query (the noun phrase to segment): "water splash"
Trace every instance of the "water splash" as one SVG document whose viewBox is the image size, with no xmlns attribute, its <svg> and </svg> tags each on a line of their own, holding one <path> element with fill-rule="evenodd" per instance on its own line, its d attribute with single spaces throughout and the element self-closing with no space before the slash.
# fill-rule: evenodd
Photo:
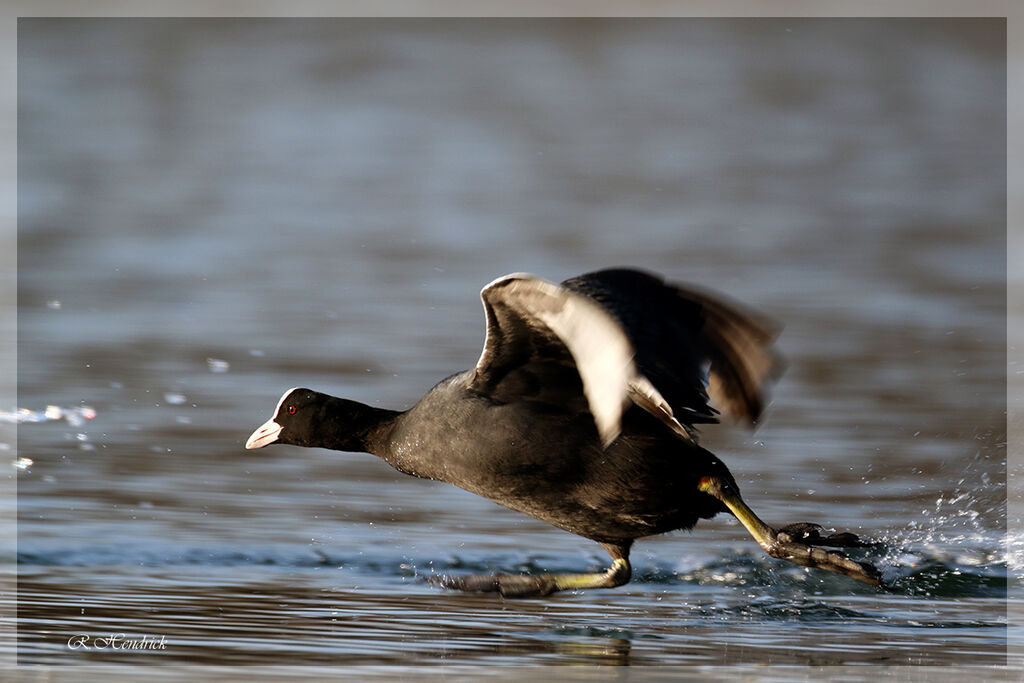
<svg viewBox="0 0 1024 683">
<path fill-rule="evenodd" d="M 19 424 L 58 421 L 62 420 L 75 427 L 84 425 L 86 421 L 94 419 L 97 414 L 94 408 L 87 406 L 81 406 L 65 408 L 55 405 L 49 405 L 43 410 L 34 410 L 26 408 L 19 408 L 13 411 L 0 411 L 0 422 Z"/>
<path fill-rule="evenodd" d="M 884 534 L 879 539 L 887 549 L 879 564 L 887 581 L 900 592 L 923 596 L 1005 596 L 1010 578 L 1008 569 L 1020 568 L 1024 551 L 1024 538 L 1011 538 L 1001 529 L 993 527 L 992 518 L 1005 519 L 1005 512 L 975 494 L 961 490 L 959 485 L 952 493 L 938 496 L 933 506 L 921 510 L 919 518 L 909 521 L 903 530 Z"/>
</svg>

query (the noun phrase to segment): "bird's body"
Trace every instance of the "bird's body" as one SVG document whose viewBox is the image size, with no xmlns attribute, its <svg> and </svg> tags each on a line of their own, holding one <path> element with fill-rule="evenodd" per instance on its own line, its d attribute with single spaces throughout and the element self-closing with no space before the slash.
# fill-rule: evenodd
<svg viewBox="0 0 1024 683">
<path fill-rule="evenodd" d="M 601 542 L 621 542 L 678 529 L 690 529 L 700 517 L 710 518 L 725 509 L 719 501 L 696 490 L 698 475 L 726 471 L 718 459 L 698 445 L 688 443 L 639 408 L 628 409 L 622 418 L 622 433 L 605 449 L 588 414 L 530 402 L 497 403 L 466 388 L 471 371 L 446 379 L 427 394 L 410 411 L 395 418 L 389 440 L 372 451 L 401 471 L 417 476 L 449 482 L 575 534 Z"/>
<path fill-rule="evenodd" d="M 444 578 L 444 585 L 465 590 L 497 590 L 509 595 L 540 594 L 573 588 L 618 586 L 629 579 L 628 551 L 634 539 L 693 526 L 700 519 L 732 511 L 771 555 L 849 575 L 868 583 L 880 583 L 875 568 L 808 545 L 827 542 L 808 526 L 800 527 L 803 543 L 762 523 L 741 499 L 734 479 L 720 459 L 698 445 L 694 425 L 716 421 L 718 411 L 754 422 L 762 410 L 764 384 L 776 374 L 780 363 L 770 347 L 776 332 L 751 313 L 694 290 L 676 287 L 638 270 L 619 269 L 594 272 L 557 285 L 525 274 L 496 279 L 482 291 L 488 326 L 484 351 L 475 367 L 442 380 L 407 412 L 384 410 L 302 388 L 284 393 L 272 418 L 249 438 L 247 448 L 278 442 L 373 453 L 397 469 L 413 476 L 445 481 L 570 532 L 602 543 L 613 557 L 613 567 L 604 574 Z"/>
</svg>

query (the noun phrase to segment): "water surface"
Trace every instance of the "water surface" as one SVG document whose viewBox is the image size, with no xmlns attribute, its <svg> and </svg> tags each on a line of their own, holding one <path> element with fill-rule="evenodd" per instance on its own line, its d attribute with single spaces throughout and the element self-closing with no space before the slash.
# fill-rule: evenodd
<svg viewBox="0 0 1024 683">
<path fill-rule="evenodd" d="M 1007 587 L 1019 587 L 1021 539 L 1005 536 L 1005 60 L 1003 24 L 981 21 L 711 21 L 21 20 L 19 36 L 19 404 L 2 415 L 18 422 L 19 535 L 18 656 L 21 664 L 269 664 L 384 665 L 401 674 L 436 665 L 999 665 L 1007 662 Z M 890 593 L 770 559 L 727 517 L 636 545 L 634 581 L 622 588 L 523 600 L 442 592 L 424 583 L 434 573 L 600 570 L 607 561 L 600 547 L 446 485 L 404 477 L 371 456 L 277 447 L 249 453 L 241 445 L 289 387 L 304 385 L 382 406 L 406 409 L 438 379 L 475 363 L 485 333 L 478 289 L 500 274 L 529 270 L 552 279 L 627 263 L 725 292 L 785 323 L 779 345 L 789 364 L 758 431 L 710 426 L 703 438 L 730 466 L 751 505 L 769 522 L 817 521 L 870 536 L 884 545 L 858 552 L 884 569 Z M 112 634 L 165 639 L 166 648 L 129 652 L 97 644 Z M 74 636 L 87 636 L 93 647 L 69 647 Z"/>
</svg>

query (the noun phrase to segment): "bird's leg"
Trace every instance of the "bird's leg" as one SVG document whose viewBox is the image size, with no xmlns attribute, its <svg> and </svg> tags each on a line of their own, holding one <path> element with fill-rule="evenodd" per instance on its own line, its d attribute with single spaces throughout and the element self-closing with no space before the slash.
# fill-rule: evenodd
<svg viewBox="0 0 1024 683">
<path fill-rule="evenodd" d="M 470 592 L 497 592 L 506 597 L 530 597 L 545 596 L 558 591 L 598 588 L 613 588 L 627 583 L 631 576 L 631 568 L 628 558 L 630 544 L 613 544 L 601 543 L 613 560 L 611 567 L 607 571 L 598 573 L 521 575 L 499 574 L 490 575 L 442 576 L 432 577 L 427 581 L 446 588 Z"/>
<path fill-rule="evenodd" d="M 719 476 L 701 477 L 699 490 L 721 501 L 769 555 L 798 564 L 844 574 L 869 585 L 883 586 L 879 571 L 872 564 L 855 561 L 838 552 L 830 552 L 814 546 L 821 545 L 838 545 L 845 546 L 864 545 L 853 534 L 839 534 L 823 538 L 817 533 L 818 526 L 804 523 L 793 525 L 777 530 L 763 522 L 743 501 L 734 485 Z M 803 542 L 795 541 L 794 537 L 800 538 Z"/>
</svg>

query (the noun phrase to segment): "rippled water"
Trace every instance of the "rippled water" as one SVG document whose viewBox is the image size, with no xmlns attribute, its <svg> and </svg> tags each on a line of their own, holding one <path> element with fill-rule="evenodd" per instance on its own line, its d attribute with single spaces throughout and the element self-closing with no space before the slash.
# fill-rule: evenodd
<svg viewBox="0 0 1024 683">
<path fill-rule="evenodd" d="M 18 449 L 5 445 L 18 474 L 18 655 L 20 663 L 387 665 L 408 675 L 419 665 L 1005 664 L 1008 644 L 1008 587 L 1018 589 L 1022 539 L 1006 534 L 1005 299 L 1005 74 L 1002 24 L 980 21 L 122 21 L 22 20 L 19 33 L 19 405 L 3 408 L 0 418 L 18 423 Z M 615 264 L 632 264 L 727 292 L 786 324 L 779 345 L 790 363 L 758 432 L 709 426 L 704 440 L 729 463 L 750 504 L 769 522 L 818 521 L 881 541 L 858 555 L 879 564 L 893 588 L 885 592 L 767 558 L 730 518 L 637 543 L 634 580 L 625 587 L 528 600 L 446 593 L 424 583 L 434 573 L 600 570 L 607 561 L 600 547 L 446 485 L 404 477 L 370 456 L 280 447 L 249 453 L 241 445 L 289 386 L 304 385 L 382 406 L 407 408 L 438 379 L 475 362 L 484 336 L 478 289 L 499 274 L 529 270 L 553 279 Z M 109 637 L 163 639 L 164 648 L 128 652 Z"/>
</svg>

